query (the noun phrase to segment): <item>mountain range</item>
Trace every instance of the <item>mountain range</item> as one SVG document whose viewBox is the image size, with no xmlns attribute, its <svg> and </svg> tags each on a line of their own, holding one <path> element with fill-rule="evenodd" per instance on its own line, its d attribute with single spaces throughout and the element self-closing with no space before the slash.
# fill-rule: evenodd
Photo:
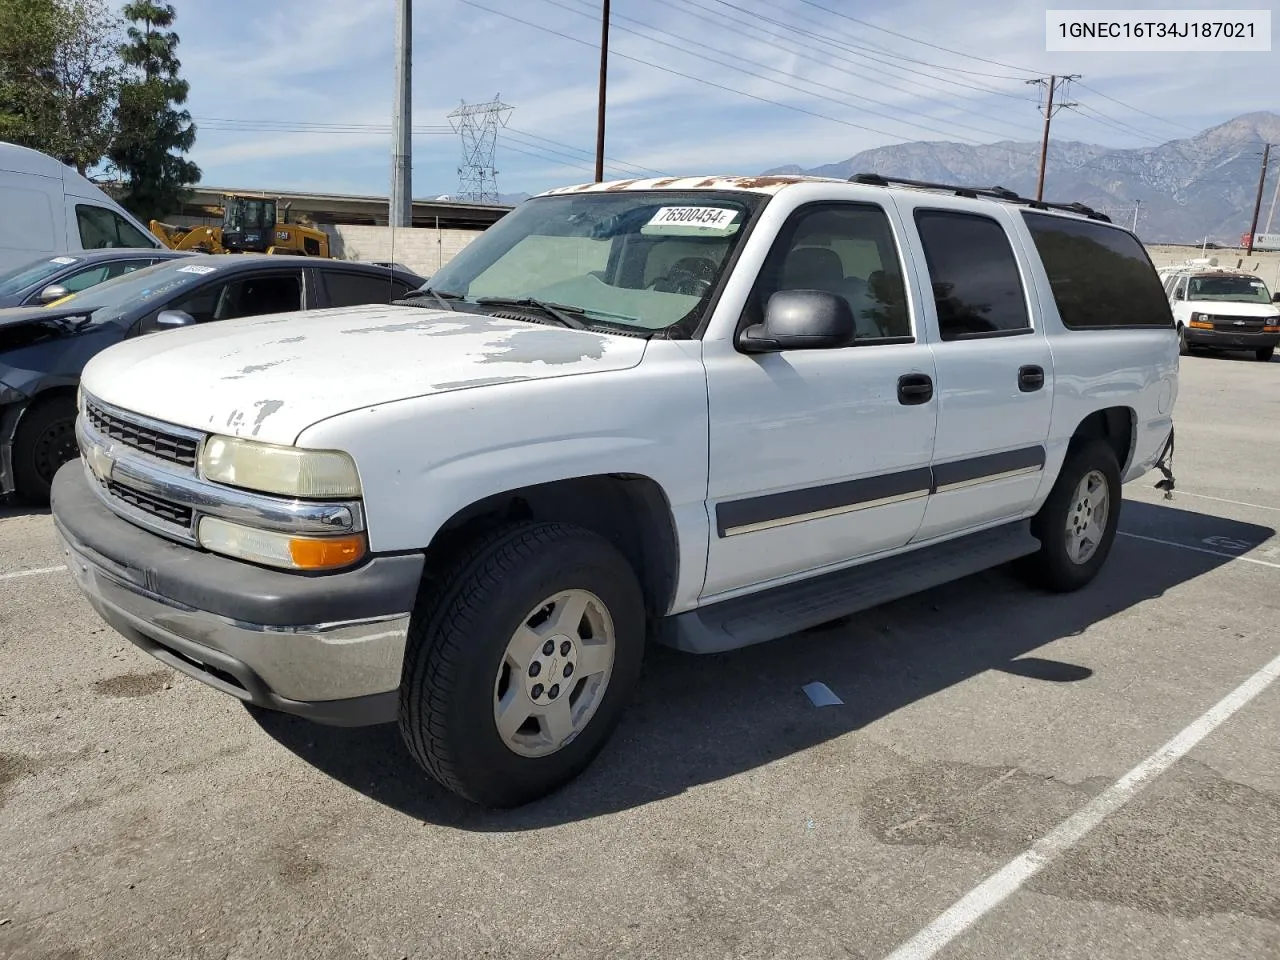
<svg viewBox="0 0 1280 960">
<path fill-rule="evenodd" d="M 1248 113 L 1184 139 L 1138 149 L 1117 149 L 1073 141 L 1050 141 L 1044 191 L 1045 200 L 1083 203 L 1107 214 L 1116 222 L 1132 227 L 1136 207 L 1138 235 L 1147 243 L 1200 243 L 1204 240 L 1235 246 L 1248 230 L 1255 200 L 1264 142 L 1279 145 L 1271 157 L 1272 168 L 1280 168 L 1280 115 L 1268 112 Z M 845 160 L 806 169 L 796 165 L 776 166 L 763 174 L 799 174 L 843 178 L 866 172 L 892 177 L 974 186 L 1001 186 L 1025 196 L 1034 196 L 1041 143 L 1006 141 L 983 145 L 930 141 L 891 145 L 861 152 Z M 1258 229 L 1262 233 L 1267 220 L 1276 173 L 1268 178 Z"/>
</svg>

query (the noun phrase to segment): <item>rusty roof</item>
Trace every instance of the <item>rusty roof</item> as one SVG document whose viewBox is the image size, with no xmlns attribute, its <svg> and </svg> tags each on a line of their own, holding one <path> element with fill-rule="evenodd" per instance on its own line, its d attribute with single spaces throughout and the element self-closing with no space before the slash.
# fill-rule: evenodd
<svg viewBox="0 0 1280 960">
<path fill-rule="evenodd" d="M 794 175 L 766 175 L 762 176 L 713 176 L 665 177 L 609 181 L 597 183 L 592 182 L 557 188 L 543 192 L 542 196 L 581 193 L 650 190 L 743 190 L 766 193 L 774 193 L 789 185 L 811 182 L 827 182 L 848 183 L 842 179 Z"/>
</svg>

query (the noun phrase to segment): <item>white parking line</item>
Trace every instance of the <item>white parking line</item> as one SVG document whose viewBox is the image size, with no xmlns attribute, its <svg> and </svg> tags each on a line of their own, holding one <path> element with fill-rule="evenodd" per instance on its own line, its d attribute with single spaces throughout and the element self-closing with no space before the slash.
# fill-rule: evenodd
<svg viewBox="0 0 1280 960">
<path fill-rule="evenodd" d="M 1266 510 L 1280 512 L 1280 507 L 1256 504 L 1232 499 L 1221 498 L 1178 490 L 1177 494 L 1183 496 L 1188 496 L 1212 501 L 1244 506 L 1256 509 Z"/>
<path fill-rule="evenodd" d="M 1056 857 L 1081 840 L 1107 817 L 1119 809 L 1280 676 L 1280 656 L 1277 656 L 1104 792 L 958 901 L 910 940 L 891 953 L 886 960 L 927 960 L 998 905 Z"/>
<path fill-rule="evenodd" d="M 4 581 L 26 577 L 47 574 L 65 570 L 67 569 L 65 565 L 60 565 L 51 567 L 22 570 L 8 573 L 0 574 L 0 581 Z"/>
<path fill-rule="evenodd" d="M 1273 568 L 1280 569 L 1280 563 L 1273 562 L 1182 543 L 1139 535 L 1122 531 L 1117 531 L 1118 535 L 1140 540 L 1233 560 L 1237 560 Z"/>
</svg>

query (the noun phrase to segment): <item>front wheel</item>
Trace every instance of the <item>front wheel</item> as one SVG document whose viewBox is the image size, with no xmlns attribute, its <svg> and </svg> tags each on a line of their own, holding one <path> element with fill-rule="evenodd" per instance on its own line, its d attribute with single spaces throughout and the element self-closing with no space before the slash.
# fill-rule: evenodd
<svg viewBox="0 0 1280 960">
<path fill-rule="evenodd" d="M 1263 362 L 1270 362 L 1274 355 L 1275 347 L 1258 348 L 1255 352 L 1256 360 Z"/>
<path fill-rule="evenodd" d="M 1041 550 L 1027 559 L 1026 569 L 1041 586 L 1056 592 L 1068 592 L 1082 588 L 1094 579 L 1106 560 L 1116 535 L 1121 504 L 1120 471 L 1114 451 L 1106 441 L 1093 439 L 1072 444 L 1054 487 L 1032 524 L 1033 533 L 1041 540 Z"/>
<path fill-rule="evenodd" d="M 474 543 L 439 576 L 427 581 L 413 616 L 401 688 L 400 731 L 412 755 L 438 782 L 465 798 L 489 807 L 512 807 L 537 799 L 573 779 L 591 763 L 611 734 L 638 679 L 645 645 L 645 612 L 641 590 L 629 563 L 610 542 L 590 531 L 559 523 L 528 523 L 505 528 Z"/>
<path fill-rule="evenodd" d="M 25 413 L 19 423 L 12 446 L 12 465 L 15 491 L 20 500 L 31 506 L 48 506 L 53 478 L 62 465 L 80 456 L 75 434 L 76 406 L 72 397 L 57 397 L 51 400 L 39 402 Z"/>
<path fill-rule="evenodd" d="M 1178 331 L 1179 354 L 1186 357 L 1190 352 L 1190 346 L 1188 342 L 1185 327 L 1179 324 Z"/>
</svg>

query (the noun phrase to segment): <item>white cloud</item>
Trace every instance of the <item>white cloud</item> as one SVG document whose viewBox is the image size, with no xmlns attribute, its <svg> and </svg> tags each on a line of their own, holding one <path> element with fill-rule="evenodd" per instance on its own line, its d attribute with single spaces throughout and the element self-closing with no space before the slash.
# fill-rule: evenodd
<svg viewBox="0 0 1280 960">
<path fill-rule="evenodd" d="M 874 2 L 852 6 L 841 0 L 820 0 L 831 11 L 846 11 L 880 27 L 974 56 L 961 56 L 860 25 L 799 0 L 614 0 L 607 155 L 669 172 L 752 172 L 789 161 L 812 166 L 897 140 L 946 139 L 973 142 L 1037 139 L 1042 120 L 1022 70 L 1083 74 L 1083 83 L 1137 108 L 1197 130 L 1248 110 L 1274 108 L 1273 83 L 1241 83 L 1242 69 L 1258 79 L 1280 73 L 1278 54 L 1074 55 L 1045 53 L 1043 9 L 1005 0 Z M 196 117 L 277 122 L 260 131 L 203 124 L 194 155 L 208 182 L 341 189 L 384 193 L 389 169 L 395 0 L 279 0 L 273 2 L 177 0 L 180 53 L 192 90 L 189 108 Z M 515 107 L 510 126 L 572 147 L 513 136 L 498 146 L 499 188 L 511 193 L 589 177 L 595 136 L 598 6 L 595 0 L 475 0 L 542 28 L 524 25 L 456 0 L 418 0 L 415 4 L 414 123 L 438 127 L 462 98 L 474 103 L 499 93 Z M 1116 146 L 1139 146 L 1180 135 L 1180 129 L 1076 87 L 1074 99 L 1112 122 L 1064 111 L 1054 123 L 1061 136 Z M 419 136 L 415 142 L 415 195 L 439 194 L 455 188 L 460 145 L 455 137 Z M 298 132 L 298 123 L 364 125 L 369 131 Z M 1127 0 L 1126 6 L 1160 8 L 1166 0 Z M 744 14 L 736 6 L 788 25 L 784 28 Z"/>
</svg>

